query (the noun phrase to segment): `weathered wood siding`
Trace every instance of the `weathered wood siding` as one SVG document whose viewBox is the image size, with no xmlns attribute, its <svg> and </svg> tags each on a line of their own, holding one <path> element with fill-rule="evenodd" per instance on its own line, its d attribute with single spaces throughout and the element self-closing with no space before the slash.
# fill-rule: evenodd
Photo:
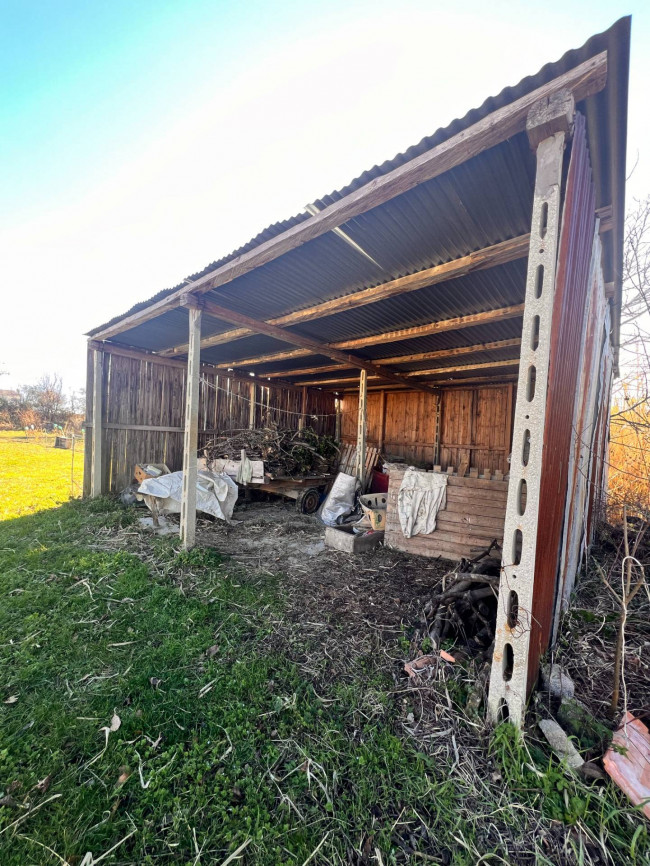
<svg viewBox="0 0 650 866">
<path fill-rule="evenodd" d="M 470 468 L 477 468 L 482 475 L 485 469 L 508 473 L 508 457 L 511 445 L 514 385 L 509 384 L 493 387 L 450 389 L 441 391 L 440 434 L 440 462 L 444 469 L 450 465 L 457 467 L 466 460 Z M 412 391 L 400 392 L 386 391 L 385 396 L 383 451 L 389 458 L 399 457 L 411 462 L 434 464 L 435 448 L 437 398 L 433 393 Z M 356 442 L 358 396 L 350 393 L 343 398 L 342 436 L 343 442 Z M 379 446 L 382 425 L 380 392 L 371 392 L 368 396 L 368 444 Z"/>
<path fill-rule="evenodd" d="M 182 469 L 184 412 L 186 384 L 186 368 L 182 362 L 166 362 L 124 355 L 112 350 L 105 355 L 103 373 L 103 491 L 117 493 L 131 482 L 135 464 L 142 461 L 166 463 L 173 472 Z M 255 425 L 274 423 L 284 427 L 298 428 L 302 403 L 302 391 L 281 386 L 266 385 L 203 368 L 201 375 L 199 417 L 199 451 L 217 431 L 249 428 L 251 385 L 255 385 Z M 329 392 L 307 391 L 306 424 L 321 433 L 335 434 L 335 398 Z M 93 424 L 92 389 L 87 389 L 92 398 L 87 402 L 84 494 L 89 495 L 91 445 L 91 429 Z M 89 352 L 89 376 L 92 377 L 92 352 Z"/>
<path fill-rule="evenodd" d="M 452 560 L 473 556 L 496 539 L 502 544 L 508 486 L 508 482 L 476 478 L 448 476 L 446 508 L 438 512 L 436 528 L 432 534 L 405 538 L 401 528 L 397 507 L 397 498 L 406 468 L 393 467 L 390 473 L 385 541 L 390 546 L 409 553 L 432 557 L 441 557 Z"/>
</svg>

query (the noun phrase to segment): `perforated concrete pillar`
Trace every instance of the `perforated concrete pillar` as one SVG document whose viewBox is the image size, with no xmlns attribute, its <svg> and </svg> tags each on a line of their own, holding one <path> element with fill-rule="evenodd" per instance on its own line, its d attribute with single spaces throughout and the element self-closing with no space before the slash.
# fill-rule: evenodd
<svg viewBox="0 0 650 866">
<path fill-rule="evenodd" d="M 513 442 L 505 523 L 500 586 L 494 650 L 489 688 L 488 709 L 493 722 L 507 718 L 520 727 L 524 714 L 528 689 L 528 663 L 530 644 L 530 620 L 533 604 L 537 533 L 550 348 L 561 210 L 561 186 L 563 157 L 566 140 L 571 131 L 574 112 L 573 98 L 567 92 L 561 92 L 534 106 L 529 113 L 527 127 L 530 143 L 536 150 L 537 166 L 532 217 L 516 408 L 513 429 Z"/>
</svg>

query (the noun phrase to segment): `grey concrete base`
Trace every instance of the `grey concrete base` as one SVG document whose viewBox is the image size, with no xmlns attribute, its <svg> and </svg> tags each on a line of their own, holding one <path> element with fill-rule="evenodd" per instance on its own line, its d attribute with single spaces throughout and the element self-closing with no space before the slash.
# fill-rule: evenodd
<svg viewBox="0 0 650 866">
<path fill-rule="evenodd" d="M 368 534 L 359 535 L 354 533 L 351 528 L 327 527 L 325 533 L 325 545 L 334 549 L 353 554 L 363 553 L 376 548 L 384 540 L 384 532 L 379 531 L 375 531 Z"/>
</svg>

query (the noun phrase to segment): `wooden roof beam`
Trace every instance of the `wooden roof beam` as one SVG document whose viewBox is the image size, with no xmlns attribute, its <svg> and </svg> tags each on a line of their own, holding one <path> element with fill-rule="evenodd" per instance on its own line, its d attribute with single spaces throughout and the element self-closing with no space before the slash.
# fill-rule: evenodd
<svg viewBox="0 0 650 866">
<path fill-rule="evenodd" d="M 417 362 L 428 360 L 432 360 L 491 351 L 520 346 L 522 338 L 513 338 L 489 342 L 472 345 L 392 357 L 379 359 L 374 359 L 373 363 L 379 366 Z M 338 364 L 317 367 L 301 368 L 272 372 L 259 372 L 259 379 L 265 378 L 269 379 L 332 372 L 339 370 L 350 369 L 345 365 Z"/>
<path fill-rule="evenodd" d="M 318 354 L 322 354 L 359 370 L 363 370 L 372 375 L 381 373 L 381 377 L 417 389 L 436 390 L 426 384 L 412 383 L 403 375 L 388 369 L 381 369 L 371 362 L 343 352 L 339 350 L 320 343 L 312 338 L 296 334 L 265 322 L 259 321 L 238 312 L 216 304 L 204 298 L 199 299 L 189 293 L 183 299 L 184 305 L 193 306 L 200 302 L 203 311 L 207 314 L 236 325 L 242 325 L 255 332 L 269 336 L 303 348 L 307 348 Z"/>
<path fill-rule="evenodd" d="M 340 349 L 349 348 L 356 348 L 416 338 L 449 331 L 460 330 L 465 328 L 523 316 L 524 304 L 519 304 L 433 322 L 423 325 L 330 344 L 330 348 Z M 222 369 L 251 367 L 261 364 L 287 360 L 318 354 L 328 355 L 324 352 L 301 348 L 261 355 L 250 358 L 217 363 L 215 366 Z"/>
<path fill-rule="evenodd" d="M 520 362 L 520 358 L 497 361 L 490 361 L 458 366 L 437 368 L 425 370 L 413 371 L 404 374 L 407 378 L 416 377 L 425 377 L 443 375 L 481 369 L 491 369 L 505 367 L 518 367 Z"/>
<path fill-rule="evenodd" d="M 187 360 L 163 357 L 158 354 L 112 342 L 105 342 L 89 339 L 87 344 L 90 349 L 102 351 L 106 354 L 111 354 L 136 360 L 148 362 L 187 371 Z M 264 383 L 260 378 L 240 374 L 234 371 L 230 372 L 208 363 L 201 363 L 202 371 L 235 381 Z M 270 385 L 291 389 L 300 390 L 302 386 L 296 385 L 292 382 L 281 379 L 275 379 Z"/>
<path fill-rule="evenodd" d="M 518 374 L 505 374 L 501 376 L 496 381 L 494 376 L 478 376 L 476 377 L 441 379 L 436 382 L 439 389 L 443 389 L 461 387 L 473 387 L 477 386 L 488 387 L 498 387 L 503 384 L 517 381 Z M 388 391 L 393 392 L 403 392 L 408 389 L 398 385 L 380 384 L 368 385 L 368 392 Z M 356 387 L 336 388 L 333 386 L 327 386 L 319 389 L 333 392 L 339 394 L 358 393 L 358 384 Z"/>
<path fill-rule="evenodd" d="M 402 374 L 407 381 L 419 377 L 425 378 L 482 369 L 496 369 L 504 367 L 519 366 L 519 358 L 511 360 L 484 362 L 466 365 L 437 368 L 428 370 L 415 371 Z M 302 383 L 310 387 L 318 387 L 328 385 L 352 384 L 350 377 L 339 378 L 313 380 Z M 388 375 L 380 370 L 367 378 L 371 381 L 387 379 Z M 418 386 L 424 386 L 423 382 L 418 382 Z"/>
<path fill-rule="evenodd" d="M 290 326 L 333 315 L 463 276 L 478 270 L 483 270 L 527 257 L 531 237 L 527 234 L 510 239 L 436 266 L 331 300 L 268 320 L 269 325 Z M 203 338 L 202 348 L 212 347 L 250 336 L 253 332 L 244 328 L 238 328 Z M 187 343 L 162 351 L 163 355 L 173 356 L 187 353 Z"/>
<path fill-rule="evenodd" d="M 561 89 L 569 90 L 577 102 L 602 90 L 607 81 L 607 51 L 588 59 L 536 89 L 487 115 L 434 147 L 348 194 L 316 214 L 201 277 L 190 284 L 192 292 L 201 294 L 228 283 L 321 235 L 421 184 L 446 172 L 525 130 L 528 112 L 534 104 Z M 152 319 L 180 305 L 182 296 L 189 290 L 186 286 L 104 328 L 92 335 L 95 339 L 104 340 Z"/>
</svg>

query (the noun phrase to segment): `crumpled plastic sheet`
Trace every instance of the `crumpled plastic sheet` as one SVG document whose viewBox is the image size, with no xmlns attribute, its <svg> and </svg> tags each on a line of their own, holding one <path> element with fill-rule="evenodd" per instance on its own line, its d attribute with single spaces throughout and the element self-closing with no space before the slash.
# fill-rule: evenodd
<svg viewBox="0 0 650 866">
<path fill-rule="evenodd" d="M 321 509 L 321 521 L 328 526 L 336 526 L 339 520 L 352 512 L 355 502 L 355 495 L 358 481 L 355 476 L 340 472 L 337 477 Z"/>
<path fill-rule="evenodd" d="M 219 519 L 230 522 L 238 494 L 238 485 L 227 475 L 214 473 L 207 470 L 199 470 L 197 474 L 197 510 L 210 514 Z M 158 505 L 160 513 L 180 513 L 182 496 L 183 472 L 179 471 L 155 478 L 144 479 L 137 493 L 154 497 L 159 500 Z"/>
</svg>

